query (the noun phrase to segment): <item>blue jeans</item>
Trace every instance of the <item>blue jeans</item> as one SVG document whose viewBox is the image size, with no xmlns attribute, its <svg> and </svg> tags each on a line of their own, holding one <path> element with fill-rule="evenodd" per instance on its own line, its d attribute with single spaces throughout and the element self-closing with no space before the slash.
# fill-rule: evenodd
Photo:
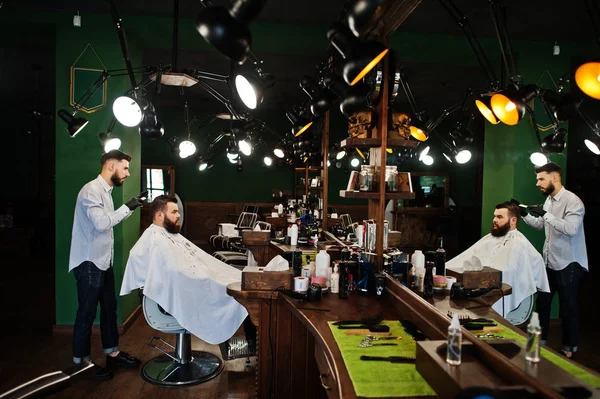
<svg viewBox="0 0 600 399">
<path fill-rule="evenodd" d="M 538 292 L 536 304 L 536 308 L 540 318 L 540 322 L 542 329 L 542 335 L 541 339 L 545 341 L 548 335 L 550 318 L 551 306 L 554 294 L 558 292 L 559 300 L 559 316 L 561 320 L 562 328 L 562 349 L 568 351 L 576 352 L 579 339 L 579 291 L 580 281 L 584 274 L 585 270 L 579 263 L 573 262 L 563 269 L 558 271 L 546 267 L 550 288 L 550 293 Z"/>
<path fill-rule="evenodd" d="M 118 350 L 117 307 L 115 289 L 114 272 L 112 267 L 105 271 L 101 270 L 92 262 L 86 261 L 74 269 L 74 275 L 77 282 L 78 300 L 79 305 L 74 326 L 73 337 L 73 359 L 75 363 L 80 363 L 82 359 L 90 360 L 92 326 L 96 317 L 98 302 L 100 306 L 100 324 L 102 344 L 105 353 L 110 353 Z"/>
</svg>

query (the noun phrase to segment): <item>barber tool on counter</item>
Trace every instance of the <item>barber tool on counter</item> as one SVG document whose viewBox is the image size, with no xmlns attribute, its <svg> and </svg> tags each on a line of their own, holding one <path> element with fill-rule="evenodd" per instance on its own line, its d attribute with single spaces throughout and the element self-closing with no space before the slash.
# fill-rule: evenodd
<svg viewBox="0 0 600 399">
<path fill-rule="evenodd" d="M 386 361 L 394 363 L 403 363 L 414 364 L 416 361 L 416 357 L 402 356 L 386 356 L 388 357 L 380 356 L 370 356 L 362 355 L 359 360 L 366 361 Z"/>
</svg>

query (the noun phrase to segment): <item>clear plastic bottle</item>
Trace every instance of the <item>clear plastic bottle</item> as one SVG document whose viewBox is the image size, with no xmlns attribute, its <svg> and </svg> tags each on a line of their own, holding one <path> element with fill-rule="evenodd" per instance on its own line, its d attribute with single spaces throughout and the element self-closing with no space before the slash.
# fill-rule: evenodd
<svg viewBox="0 0 600 399">
<path fill-rule="evenodd" d="M 339 284 L 340 276 L 338 270 L 338 265 L 336 264 L 335 263 L 334 267 L 332 275 L 331 274 L 330 287 L 331 293 L 339 293 Z"/>
<path fill-rule="evenodd" d="M 528 336 L 526 346 L 526 360 L 536 363 L 540 361 L 540 348 L 541 330 L 538 313 L 533 311 L 530 322 L 527 329 Z"/>
<path fill-rule="evenodd" d="M 452 321 L 448 329 L 447 355 L 446 360 L 448 364 L 456 366 L 461 364 L 462 337 L 462 333 L 460 323 L 457 314 L 454 314 Z"/>
</svg>

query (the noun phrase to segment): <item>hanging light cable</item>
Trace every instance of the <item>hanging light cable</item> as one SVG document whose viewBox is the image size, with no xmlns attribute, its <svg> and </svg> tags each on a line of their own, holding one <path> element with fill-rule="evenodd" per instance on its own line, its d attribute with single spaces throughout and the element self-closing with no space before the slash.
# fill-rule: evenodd
<svg viewBox="0 0 600 399">
<path fill-rule="evenodd" d="M 184 111 L 184 119 L 186 127 L 187 135 L 187 139 L 183 141 L 179 145 L 179 154 L 181 158 L 186 158 L 194 154 L 197 150 L 195 144 L 191 140 L 191 135 L 189 117 L 189 113 L 188 104 L 185 100 Z"/>
</svg>

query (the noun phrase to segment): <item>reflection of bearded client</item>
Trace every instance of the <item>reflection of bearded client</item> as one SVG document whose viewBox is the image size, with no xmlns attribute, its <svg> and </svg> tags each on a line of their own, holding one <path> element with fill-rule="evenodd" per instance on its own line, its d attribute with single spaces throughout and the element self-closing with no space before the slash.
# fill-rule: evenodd
<svg viewBox="0 0 600 399">
<path fill-rule="evenodd" d="M 241 325 L 247 315 L 246 309 L 233 298 L 226 293 L 226 286 L 231 283 L 241 281 L 241 271 L 222 262 L 204 252 L 180 234 L 179 215 L 176 198 L 167 196 L 159 196 L 152 203 L 153 224 L 145 231 L 131 250 L 125 272 L 120 294 L 125 295 L 135 289 L 143 287 L 145 295 L 157 303 L 177 320 L 181 326 L 201 339 L 211 344 L 221 343 L 231 337 Z"/>
<path fill-rule="evenodd" d="M 497 204 L 494 214 L 493 224 L 489 234 L 482 238 L 471 247 L 446 263 L 447 269 L 462 273 L 464 261 L 470 261 L 473 255 L 480 259 L 483 266 L 488 266 L 502 271 L 502 282 L 508 284 L 512 287 L 512 294 L 504 298 L 504 307 L 501 299 L 492 306 L 494 310 L 504 316 L 518 307 L 522 300 L 535 293 L 538 289 L 545 292 L 549 292 L 549 286 L 542 257 L 524 235 L 516 229 L 519 212 L 517 205 L 507 202 Z"/>
</svg>

